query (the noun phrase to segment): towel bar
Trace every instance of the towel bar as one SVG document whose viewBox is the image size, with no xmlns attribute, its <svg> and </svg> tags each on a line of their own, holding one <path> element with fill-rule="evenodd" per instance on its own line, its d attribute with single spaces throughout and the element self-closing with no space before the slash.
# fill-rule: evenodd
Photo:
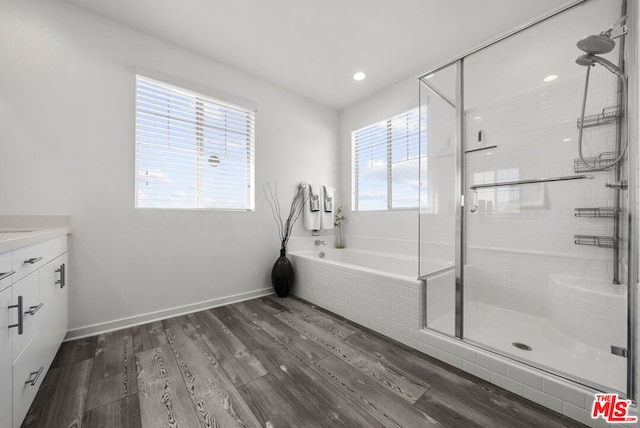
<svg viewBox="0 0 640 428">
<path fill-rule="evenodd" d="M 524 180 L 501 182 L 473 185 L 468 187 L 472 190 L 484 188 L 500 187 L 505 186 L 515 186 L 525 184 L 541 183 L 550 182 L 563 181 L 583 179 L 592 179 L 595 177 L 591 175 L 577 175 L 575 176 L 567 176 Z"/>
</svg>

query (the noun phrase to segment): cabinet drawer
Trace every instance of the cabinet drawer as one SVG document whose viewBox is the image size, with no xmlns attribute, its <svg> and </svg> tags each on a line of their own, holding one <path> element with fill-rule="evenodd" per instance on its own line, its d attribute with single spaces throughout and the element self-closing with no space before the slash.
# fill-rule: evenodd
<svg viewBox="0 0 640 428">
<path fill-rule="evenodd" d="M 13 272 L 12 267 L 12 252 L 6 252 L 0 254 L 0 292 L 12 284 L 15 274 L 10 273 Z"/>
<path fill-rule="evenodd" d="M 43 266 L 66 251 L 66 236 L 63 236 L 35 244 L 20 248 L 14 250 L 12 256 L 12 269 L 16 272 L 13 276 L 14 282 Z"/>
<path fill-rule="evenodd" d="M 39 289 L 39 272 L 35 272 L 14 283 L 12 289 L 12 304 L 15 305 L 19 303 L 19 297 L 22 297 L 22 321 L 23 331 L 21 335 L 18 328 L 12 328 L 13 358 L 14 361 L 27 345 L 38 329 L 41 314 L 39 309 L 41 303 Z M 11 325 L 19 324 L 18 308 L 11 308 Z"/>
<path fill-rule="evenodd" d="M 38 333 L 32 339 L 17 360 L 13 364 L 13 427 L 20 427 L 40 386 L 48 368 L 43 360 Z"/>
</svg>

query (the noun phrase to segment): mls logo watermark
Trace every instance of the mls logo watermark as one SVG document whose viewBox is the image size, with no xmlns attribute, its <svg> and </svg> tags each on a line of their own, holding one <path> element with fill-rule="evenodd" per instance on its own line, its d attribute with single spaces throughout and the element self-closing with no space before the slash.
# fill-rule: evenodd
<svg viewBox="0 0 640 428">
<path fill-rule="evenodd" d="M 595 394 L 595 399 L 593 403 L 592 411 L 591 415 L 592 419 L 597 419 L 601 417 L 610 423 L 633 423 L 637 422 L 637 416 L 627 416 L 629 406 L 631 405 L 631 400 L 619 399 L 617 394 L 613 393 L 614 394 Z"/>
</svg>

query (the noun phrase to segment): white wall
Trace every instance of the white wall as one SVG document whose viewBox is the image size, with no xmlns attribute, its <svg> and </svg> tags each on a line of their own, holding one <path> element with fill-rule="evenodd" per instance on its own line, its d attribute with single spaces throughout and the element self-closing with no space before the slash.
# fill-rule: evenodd
<svg viewBox="0 0 640 428">
<path fill-rule="evenodd" d="M 71 301 L 70 325 L 72 329 L 271 287 L 268 277 L 279 248 L 273 219 L 260 188 L 264 182 L 278 182 L 282 202 L 289 203 L 295 183 L 301 180 L 337 184 L 337 113 L 258 79 L 118 25 L 61 2 L 34 1 L 28 2 L 3 2 L 0 23 L 0 180 L 0 214 L 71 214 L 70 258 Z M 255 103 L 258 107 L 256 141 L 256 212 L 226 212 L 134 209 L 134 151 L 135 67 L 144 67 Z M 298 225 L 296 234 L 307 236 Z"/>
<path fill-rule="evenodd" d="M 418 85 L 415 77 L 410 77 L 340 112 L 340 130 L 339 165 L 340 183 L 339 190 L 348 220 L 345 227 L 345 238 L 347 246 L 372 249 L 376 251 L 392 251 L 407 254 L 417 254 L 417 234 L 418 210 L 411 210 L 355 212 L 351 211 L 352 190 L 351 185 L 351 132 L 363 127 L 407 111 L 418 106 Z"/>
</svg>

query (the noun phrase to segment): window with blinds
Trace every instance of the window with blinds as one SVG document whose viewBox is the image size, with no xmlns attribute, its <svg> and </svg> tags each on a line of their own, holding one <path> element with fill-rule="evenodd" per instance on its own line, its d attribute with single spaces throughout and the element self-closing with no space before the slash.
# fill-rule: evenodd
<svg viewBox="0 0 640 428">
<path fill-rule="evenodd" d="M 136 208 L 214 209 L 229 210 L 254 210 L 254 178 L 255 112 L 159 81 L 138 75 L 136 93 Z"/>
<path fill-rule="evenodd" d="M 416 108 L 407 112 L 368 126 L 352 132 L 352 175 L 353 197 L 352 206 L 355 211 L 384 210 L 408 208 L 417 208 L 419 204 L 420 130 L 420 110 Z M 423 127 L 426 122 L 423 117 Z M 424 147 L 422 153 L 427 153 Z"/>
</svg>

